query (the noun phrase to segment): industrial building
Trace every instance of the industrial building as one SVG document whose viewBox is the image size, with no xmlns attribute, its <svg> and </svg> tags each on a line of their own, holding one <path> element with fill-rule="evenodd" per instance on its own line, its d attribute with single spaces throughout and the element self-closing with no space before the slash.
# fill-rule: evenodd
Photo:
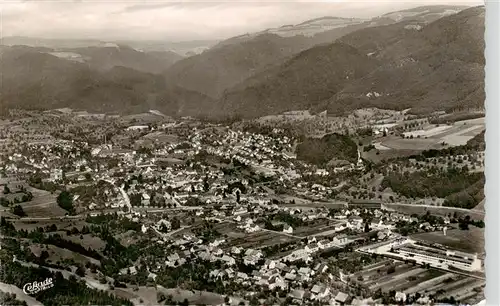
<svg viewBox="0 0 500 306">
<path fill-rule="evenodd" d="M 406 238 L 397 238 L 365 247 L 359 250 L 363 252 L 374 253 L 398 258 L 402 260 L 409 260 L 414 261 L 419 264 L 428 264 L 433 267 L 445 269 L 457 269 L 470 272 L 482 270 L 482 262 L 477 256 L 477 254 L 473 254 L 457 251 L 447 249 L 447 248 L 435 245 L 430 245 Z"/>
</svg>

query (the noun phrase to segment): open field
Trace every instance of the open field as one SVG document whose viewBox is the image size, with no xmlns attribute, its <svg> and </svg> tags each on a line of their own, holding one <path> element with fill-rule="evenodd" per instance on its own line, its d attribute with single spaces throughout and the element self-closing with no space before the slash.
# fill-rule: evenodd
<svg viewBox="0 0 500 306">
<path fill-rule="evenodd" d="M 478 253 L 478 257 L 483 257 L 485 252 L 484 248 L 485 244 L 484 236 L 485 230 L 473 226 L 469 226 L 469 230 L 452 229 L 447 231 L 447 235 L 445 237 L 442 232 L 431 232 L 415 234 L 410 237 L 414 239 L 422 241 L 441 244 L 448 247 L 466 252 Z"/>
<path fill-rule="evenodd" d="M 441 137 L 442 140 L 446 143 L 452 146 L 457 146 L 466 144 L 468 140 L 472 139 L 475 136 L 479 134 L 484 130 L 484 126 L 475 125 L 461 130 L 455 133 L 442 136 Z"/>
<path fill-rule="evenodd" d="M 67 235 L 65 230 L 70 229 L 77 226 L 73 226 L 70 221 L 55 222 L 47 221 L 34 221 L 30 222 L 12 222 L 16 230 L 20 230 L 23 229 L 27 231 L 32 231 L 39 227 L 45 228 L 47 226 L 54 224 L 58 227 L 59 230 L 54 232 L 50 232 L 50 234 L 56 234 L 60 235 L 62 239 L 68 240 L 73 242 L 79 244 L 88 249 L 89 248 L 93 250 L 102 250 L 107 245 L 104 241 L 98 237 L 92 236 L 92 234 L 88 234 L 82 235 L 78 234 L 76 235 Z M 82 236 L 83 239 L 79 238 Z"/>
<path fill-rule="evenodd" d="M 374 143 L 373 144 L 377 150 L 390 150 L 392 149 L 383 145 L 379 142 L 376 142 Z"/>
<path fill-rule="evenodd" d="M 15 205 L 20 205 L 23 209 L 30 217 L 43 216 L 54 216 L 63 215 L 67 212 L 58 207 L 56 200 L 58 194 L 53 194 L 48 191 L 43 190 L 31 187 L 25 181 L 4 178 L 0 180 L 0 184 L 4 184 L 9 187 L 11 193 L 4 195 L 2 193 L 2 197 L 14 203 L 14 199 L 21 200 L 22 196 L 28 192 L 33 195 L 33 199 L 27 202 L 23 202 Z M 26 192 L 22 192 L 20 188 L 25 188 Z"/>
<path fill-rule="evenodd" d="M 303 227 L 299 227 L 295 229 L 294 230 L 293 234 L 299 236 L 305 236 L 316 235 L 331 231 L 335 229 L 335 224 L 339 224 L 341 222 L 337 222 L 326 219 L 318 219 L 320 220 L 315 220 L 313 223 Z"/>
<path fill-rule="evenodd" d="M 430 125 L 426 128 L 419 130 L 403 133 L 407 137 L 414 137 L 411 139 L 404 139 L 397 137 L 389 137 L 377 144 L 379 147 L 383 147 L 402 150 L 403 149 L 419 150 L 438 149 L 441 147 L 443 142 L 450 146 L 455 146 L 464 145 L 471 139 L 482 132 L 485 128 L 484 118 L 478 118 L 469 120 L 459 121 L 451 125 L 444 125 L 436 126 Z"/>
<path fill-rule="evenodd" d="M 187 299 L 190 305 L 197 305 L 201 304 L 206 305 L 214 305 L 223 304 L 224 300 L 223 296 L 215 293 L 203 291 L 198 291 L 194 290 L 194 291 L 180 289 L 164 288 L 158 285 L 158 291 L 163 292 L 166 296 L 171 295 L 173 300 L 176 301 L 181 302 Z"/>
<path fill-rule="evenodd" d="M 134 305 L 158 305 L 157 298 L 157 289 L 153 287 L 146 287 L 140 286 L 137 291 L 136 291 L 131 288 L 118 288 L 113 291 L 118 296 L 131 300 Z"/>
<path fill-rule="evenodd" d="M 20 204 L 27 215 L 29 217 L 58 217 L 63 216 L 68 212 L 58 206 L 55 202 L 49 206 L 28 205 L 29 202 L 25 203 Z"/>
<path fill-rule="evenodd" d="M 326 202 L 310 202 L 305 204 L 288 204 L 290 203 L 281 204 L 280 206 L 288 207 L 292 208 L 310 210 L 316 208 L 323 208 L 323 207 L 335 209 L 341 209 L 346 207 L 347 202 L 343 201 L 330 201 Z"/>
<path fill-rule="evenodd" d="M 18 230 L 23 229 L 29 231 L 36 229 L 38 227 L 44 228 L 48 226 L 55 225 L 58 231 L 69 230 L 74 227 L 80 230 L 85 226 L 90 226 L 90 224 L 82 220 L 75 220 L 63 219 L 61 220 L 57 218 L 52 220 L 41 220 L 33 221 L 16 219 L 18 220 L 12 220 L 14 227 Z"/>
<path fill-rule="evenodd" d="M 161 143 L 165 143 L 169 144 L 172 143 L 176 143 L 179 141 L 179 137 L 175 135 L 167 134 L 166 134 L 162 132 L 154 132 L 144 136 L 145 139 L 149 139 L 157 141 Z"/>
<path fill-rule="evenodd" d="M 478 205 L 473 208 L 473 210 L 475 210 L 480 211 L 484 213 L 485 211 L 485 199 L 483 199 Z"/>
<path fill-rule="evenodd" d="M 144 124 L 157 122 L 163 119 L 163 117 L 152 113 L 138 113 L 140 114 L 135 114 L 123 116 L 120 117 L 119 121 L 122 122 L 136 122 Z"/>
<path fill-rule="evenodd" d="M 56 194 L 51 194 L 50 192 L 30 187 L 26 189 L 33 194 L 33 200 L 28 202 L 20 203 L 25 213 L 30 217 L 43 217 L 64 216 L 67 212 L 63 209 L 59 207 L 56 200 L 57 196 Z"/>
<path fill-rule="evenodd" d="M 229 240 L 229 247 L 233 247 L 233 246 L 245 248 L 255 248 L 260 249 L 269 246 L 298 240 L 299 239 L 275 232 L 265 231 L 260 231 L 254 233 L 248 234 L 244 237 Z"/>
<path fill-rule="evenodd" d="M 41 303 L 34 298 L 24 293 L 22 289 L 14 285 L 8 284 L 1 282 L 0 283 L 0 291 L 7 293 L 15 294 L 17 300 L 24 301 L 29 306 L 42 305 Z"/>
<path fill-rule="evenodd" d="M 455 124 L 463 124 L 465 123 L 471 125 L 485 125 L 485 117 L 481 117 L 479 118 L 471 119 L 459 121 L 456 121 Z"/>
<path fill-rule="evenodd" d="M 435 139 L 424 139 L 420 138 L 408 139 L 404 139 L 397 137 L 392 137 L 384 141 L 380 144 L 389 148 L 399 150 L 427 150 L 435 148 L 439 148 L 440 144 L 439 145 L 439 140 Z"/>
<path fill-rule="evenodd" d="M 280 199 L 285 203 L 290 203 L 292 202 L 298 205 L 301 204 L 306 204 L 310 203 L 310 200 L 305 199 L 291 195 L 286 194 L 284 195 L 279 195 L 275 197 L 279 199 Z"/>
<path fill-rule="evenodd" d="M 103 240 L 90 234 L 83 235 L 83 239 L 80 239 L 80 235 L 75 235 L 67 236 L 65 232 L 58 232 L 62 237 L 64 239 L 69 240 L 82 245 L 83 247 L 88 248 L 99 251 L 105 248 L 106 244 Z"/>
<path fill-rule="evenodd" d="M 411 132 L 407 132 L 403 133 L 406 137 L 410 137 L 411 136 L 416 137 L 420 137 L 419 136 L 424 138 L 426 137 L 430 137 L 438 135 L 443 133 L 448 130 L 452 128 L 452 126 L 448 125 L 443 125 L 435 127 L 429 129 L 413 131 Z"/>
<path fill-rule="evenodd" d="M 458 217 L 464 217 L 468 215 L 474 220 L 484 220 L 485 213 L 478 210 L 471 210 L 452 207 L 423 205 L 413 204 L 386 203 L 382 205 L 384 209 L 391 210 L 411 215 L 412 214 L 417 214 L 422 215 L 427 213 L 428 210 L 432 215 L 444 216 L 453 215 L 456 213 Z"/>
<path fill-rule="evenodd" d="M 90 262 L 96 265 L 100 266 L 100 261 L 69 250 L 52 245 L 47 248 L 43 248 L 43 246 L 38 244 L 34 244 L 29 246 L 33 254 L 39 257 L 41 253 L 44 249 L 48 252 L 49 256 L 47 260 L 54 264 L 60 261 L 73 259 L 77 263 L 81 263 L 84 267 L 86 263 Z"/>
<path fill-rule="evenodd" d="M 394 158 L 409 156 L 414 155 L 419 153 L 421 151 L 418 149 L 395 149 L 383 147 L 387 149 L 381 150 L 383 149 L 372 150 L 368 152 L 362 152 L 362 157 L 376 163 L 382 162 L 382 161 Z M 382 146 L 380 143 L 378 147 Z"/>
<path fill-rule="evenodd" d="M 40 221 L 23 221 L 17 220 L 19 221 L 12 222 L 16 230 L 20 230 L 23 229 L 29 232 L 37 228 L 38 227 L 42 227 L 44 228 L 51 225 L 56 225 L 59 230 L 65 229 L 67 228 L 71 228 L 74 223 L 74 221 L 67 220 L 55 221 L 48 220 Z"/>
<path fill-rule="evenodd" d="M 364 267 L 361 271 L 349 275 L 350 279 L 373 292 L 380 289 L 384 292 L 395 291 L 400 291 L 409 294 L 414 294 L 418 292 L 422 294 L 431 294 L 439 298 L 453 296 L 462 303 L 470 303 L 475 302 L 484 298 L 478 289 L 474 290 L 474 288 L 479 288 L 485 284 L 484 280 L 435 269 L 426 269 L 419 265 L 407 264 L 396 260 L 388 259 L 381 262 Z"/>
<path fill-rule="evenodd" d="M 130 230 L 128 231 L 114 236 L 114 238 L 118 240 L 121 244 L 127 247 L 136 243 L 137 243 L 136 232 L 132 230 Z"/>
</svg>

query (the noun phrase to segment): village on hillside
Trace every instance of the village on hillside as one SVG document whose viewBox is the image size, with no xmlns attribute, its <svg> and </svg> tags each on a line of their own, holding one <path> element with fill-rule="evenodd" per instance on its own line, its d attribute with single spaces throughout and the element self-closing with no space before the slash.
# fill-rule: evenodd
<svg viewBox="0 0 500 306">
<path fill-rule="evenodd" d="M 222 305 L 348 305 L 457 303 L 474 305 L 484 299 L 484 200 L 479 191 L 484 183 L 484 150 L 481 146 L 481 123 L 455 122 L 439 129 L 427 119 L 402 118 L 396 125 L 380 127 L 380 120 L 365 119 L 342 137 L 334 129 L 319 137 L 311 135 L 299 137 L 278 123 L 273 126 L 256 121 L 239 124 L 210 123 L 190 118 L 173 119 L 154 112 L 128 116 L 98 115 L 63 109 L 36 113 L 19 111 L 0 123 L 0 196 L 3 272 L 9 275 L 8 282 L 0 284 L 2 290 L 31 305 L 38 305 L 52 298 L 64 303 L 69 297 L 55 293 L 69 287 L 100 299 L 101 304 L 168 305 L 213 304 Z M 50 275 L 55 279 L 54 287 L 42 295 L 28 296 L 20 290 L 28 278 Z M 426 145 L 400 156 L 396 149 L 381 149 L 389 143 L 415 146 L 414 138 Z M 315 155 L 315 148 L 321 148 L 323 156 Z M 458 143 L 442 140 L 460 138 Z M 470 189 L 462 193 L 463 183 Z M 451 132 L 466 135 L 466 140 Z M 307 130 L 307 124 L 295 124 Z M 376 162 L 384 156 L 384 163 Z"/>
</svg>

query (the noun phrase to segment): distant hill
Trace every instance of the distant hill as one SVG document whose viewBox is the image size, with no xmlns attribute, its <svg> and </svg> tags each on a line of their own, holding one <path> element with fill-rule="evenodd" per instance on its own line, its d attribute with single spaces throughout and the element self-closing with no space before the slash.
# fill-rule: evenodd
<svg viewBox="0 0 500 306">
<path fill-rule="evenodd" d="M 315 47 L 302 52 L 279 66 L 269 69 L 250 78 L 239 84 L 224 94 L 217 105 L 216 110 L 223 110 L 224 114 L 239 115 L 246 117 L 256 117 L 271 114 L 275 114 L 287 111 L 313 108 L 339 91 L 347 84 L 369 73 L 378 66 L 378 62 L 346 44 L 335 43 L 328 45 Z"/>
<path fill-rule="evenodd" d="M 107 70 L 114 67 L 121 66 L 131 68 L 140 71 L 158 74 L 164 71 L 174 63 L 183 58 L 181 55 L 168 51 L 141 52 L 124 45 L 114 45 L 116 46 L 100 47 L 91 47 L 68 49 L 63 49 L 63 52 L 58 52 L 63 57 L 68 54 L 76 54 L 81 55 L 82 60 L 90 65 L 92 69 Z"/>
<path fill-rule="evenodd" d="M 208 97 L 171 85 L 167 85 L 162 76 L 138 71 L 130 68 L 117 66 L 104 71 L 94 69 L 87 64 L 68 60 L 52 55 L 47 52 L 40 52 L 39 48 L 23 47 L 2 47 L 0 60 L 2 83 L 0 90 L 0 109 L 15 108 L 38 109 L 47 109 L 65 107 L 95 111 L 106 112 L 118 111 L 123 113 L 148 111 L 150 109 L 156 109 L 168 115 L 177 115 L 180 110 L 189 114 L 191 110 L 197 108 L 192 105 L 201 105 Z"/>
<path fill-rule="evenodd" d="M 378 68 L 367 75 L 349 84 L 329 100 L 326 108 L 331 113 L 368 106 L 373 106 L 396 109 L 412 108 L 412 112 L 427 112 L 435 110 L 461 110 L 481 107 L 484 103 L 484 6 L 465 10 L 455 15 L 444 17 L 424 27 L 420 30 L 410 29 L 403 23 L 361 30 L 342 37 L 340 41 L 357 48 L 363 53 L 370 54 L 382 63 Z M 368 92 L 377 92 L 379 97 L 367 96 Z"/>
<path fill-rule="evenodd" d="M 78 48 L 94 46 L 96 47 L 103 46 L 106 42 L 95 39 L 60 39 L 38 38 L 33 37 L 13 36 L 6 37 L 0 37 L 0 44 L 8 46 L 23 45 L 31 47 L 42 47 L 51 49 L 58 48 Z"/>
<path fill-rule="evenodd" d="M 217 108 L 233 115 L 248 117 L 279 113 L 290 110 L 312 109 L 318 111 L 327 109 L 330 114 L 339 114 L 363 107 L 376 107 L 394 109 L 412 108 L 413 112 L 428 112 L 436 110 L 454 110 L 479 107 L 484 101 L 484 40 L 482 36 L 484 29 L 484 8 L 477 7 L 465 10 L 458 14 L 445 17 L 418 29 L 409 26 L 407 21 L 389 25 L 358 30 L 339 39 L 338 43 L 313 47 L 288 60 L 284 64 L 270 68 L 248 79 L 225 92 L 220 100 Z"/>
<path fill-rule="evenodd" d="M 114 67 L 128 67 L 140 71 L 158 74 L 163 72 L 175 62 L 182 59 L 182 56 L 170 51 L 160 51 L 142 52 L 125 45 L 119 45 L 112 43 L 107 43 L 95 42 L 93 46 L 66 48 L 68 47 L 58 47 L 56 48 L 44 46 L 36 46 L 32 47 L 26 44 L 10 46 L 18 48 L 24 46 L 40 52 L 44 52 L 69 61 L 84 63 L 88 64 L 93 69 L 97 69 L 103 71 L 108 70 Z M 61 45 L 69 45 L 66 41 L 62 41 Z M 52 45 L 48 43 L 39 45 Z M 19 42 L 25 42 L 21 38 Z M 88 43 L 92 44 L 93 40 Z"/>
<path fill-rule="evenodd" d="M 166 73 L 166 78 L 167 82 L 217 98 L 227 89 L 243 81 L 254 74 L 259 72 L 268 67 L 274 65 L 281 63 L 284 59 L 297 53 L 307 48 L 307 45 L 301 37 L 284 38 L 274 34 L 260 35 L 254 39 L 240 43 L 221 46 L 207 50 L 201 54 L 193 56 L 177 62 L 168 69 Z"/>
<path fill-rule="evenodd" d="M 330 43 L 342 36 L 361 29 L 392 24 L 400 22 L 413 22 L 421 24 L 426 24 L 446 16 L 457 13 L 468 8 L 467 6 L 449 5 L 434 5 L 432 6 L 423 6 L 405 10 L 392 12 L 369 19 L 353 18 L 346 18 L 331 16 L 327 16 L 313 19 L 294 25 L 287 25 L 258 32 L 241 35 L 219 42 L 214 48 L 224 45 L 235 43 L 239 43 L 250 40 L 262 34 L 275 34 L 282 37 L 304 36 L 310 38 L 309 41 L 310 46 L 325 43 Z"/>
<path fill-rule="evenodd" d="M 145 52 L 166 51 L 171 51 L 186 57 L 189 56 L 198 54 L 212 47 L 218 43 L 218 40 L 204 40 L 182 41 L 164 41 L 154 40 L 148 41 L 120 40 L 115 43 L 126 45 L 138 50 L 141 50 Z"/>
<path fill-rule="evenodd" d="M 271 66 L 278 66 L 291 57 L 303 51 L 318 45 L 331 44 L 341 37 L 359 30 L 400 22 L 405 22 L 409 25 L 417 25 L 421 26 L 438 19 L 445 15 L 457 12 L 467 7 L 459 6 L 437 6 L 435 7 L 424 7 L 393 13 L 368 20 L 352 18 L 324 17 L 306 21 L 296 25 L 289 25 L 254 33 L 250 33 L 231 38 L 220 42 L 208 50 L 198 55 L 189 57 L 174 64 L 165 74 L 168 82 L 183 87 L 200 92 L 216 99 L 222 96 L 224 92 L 237 84 Z"/>
<path fill-rule="evenodd" d="M 18 36 L 11 36 L 9 37 L 0 37 L 0 45 L 5 45 L 9 46 L 18 45 L 24 45 L 32 47 L 44 47 L 52 49 L 69 49 L 76 48 L 99 47 L 104 47 L 112 44 L 117 45 L 126 45 L 139 51 L 148 52 L 161 52 L 170 51 L 183 56 L 190 52 L 197 54 L 215 45 L 219 41 L 215 40 L 207 40 L 185 41 L 178 42 L 157 40 L 128 40 L 106 41 L 94 39 L 60 39 L 38 38 Z"/>
<path fill-rule="evenodd" d="M 143 52 L 120 44 L 94 41 L 77 42 L 67 41 L 64 47 L 53 48 L 45 39 L 33 46 L 0 46 L 0 57 L 2 84 L 0 91 L 0 105 L 3 109 L 17 107 L 45 109 L 59 107 L 68 107 L 97 111 L 141 112 L 156 108 L 167 115 L 251 118 L 296 110 L 328 111 L 328 114 L 341 114 L 363 107 L 402 109 L 410 108 L 413 113 L 441 110 L 451 111 L 482 107 L 484 103 L 484 7 L 471 8 L 460 11 L 463 7 L 429 6 L 391 13 L 366 21 L 324 17 L 293 26 L 287 26 L 275 31 L 271 29 L 257 35 L 252 34 L 225 41 L 199 54 L 184 58 L 170 52 L 158 51 Z M 301 26 L 313 28 L 330 27 L 313 35 L 284 35 L 279 31 Z M 332 28 L 337 23 L 343 26 Z"/>
</svg>

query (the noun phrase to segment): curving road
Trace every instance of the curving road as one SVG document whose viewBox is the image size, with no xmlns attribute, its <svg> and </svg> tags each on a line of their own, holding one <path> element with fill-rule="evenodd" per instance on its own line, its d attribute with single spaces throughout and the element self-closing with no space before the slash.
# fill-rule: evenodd
<svg viewBox="0 0 500 306">
<path fill-rule="evenodd" d="M 129 209 L 131 211 L 132 211 L 132 207 L 129 196 L 128 195 L 124 189 L 122 185 L 120 188 L 119 186 L 119 190 L 122 195 L 123 199 L 124 199 L 125 203 Z"/>
</svg>

